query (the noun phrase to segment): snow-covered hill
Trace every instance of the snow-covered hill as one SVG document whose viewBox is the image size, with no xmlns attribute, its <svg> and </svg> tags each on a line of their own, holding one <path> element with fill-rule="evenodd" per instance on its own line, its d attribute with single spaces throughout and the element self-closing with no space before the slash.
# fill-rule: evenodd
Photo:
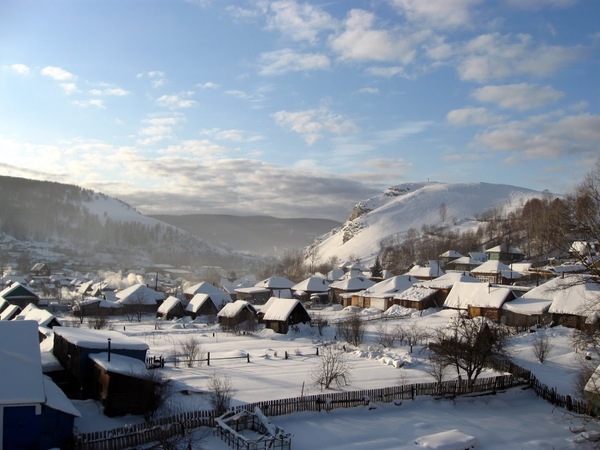
<svg viewBox="0 0 600 450">
<path fill-rule="evenodd" d="M 341 260 L 357 258 L 366 263 L 372 262 L 383 245 L 402 241 L 410 229 L 420 230 L 423 225 L 443 226 L 462 231 L 469 229 L 476 229 L 480 224 L 474 217 L 493 208 L 509 211 L 523 206 L 528 199 L 542 196 L 541 192 L 515 186 L 485 183 L 468 183 L 452 184 L 432 182 L 410 183 L 393 186 L 376 196 L 360 202 L 355 206 L 349 219 L 342 226 L 321 237 L 317 248 L 319 257 L 323 261 L 335 255 Z"/>
</svg>

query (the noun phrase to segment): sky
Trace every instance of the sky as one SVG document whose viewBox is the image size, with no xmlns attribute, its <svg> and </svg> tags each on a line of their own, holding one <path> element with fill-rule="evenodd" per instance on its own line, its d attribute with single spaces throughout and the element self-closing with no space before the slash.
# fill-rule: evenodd
<svg viewBox="0 0 600 450">
<path fill-rule="evenodd" d="M 354 204 L 398 183 L 421 181 L 502 183 L 557 193 L 567 192 L 580 182 L 600 155 L 600 4 L 595 0 L 339 0 L 316 2 L 289 0 L 144 0 L 3 0 L 0 4 L 0 175 L 55 181 L 90 188 L 121 199 L 145 214 L 223 213 L 347 219 Z"/>
</svg>

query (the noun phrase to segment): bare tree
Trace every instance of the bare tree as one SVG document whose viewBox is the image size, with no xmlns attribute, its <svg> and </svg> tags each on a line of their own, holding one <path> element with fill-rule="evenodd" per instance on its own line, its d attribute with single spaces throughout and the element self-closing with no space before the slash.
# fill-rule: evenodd
<svg viewBox="0 0 600 450">
<path fill-rule="evenodd" d="M 481 317 L 473 319 L 459 317 L 452 320 L 448 326 L 436 330 L 428 347 L 447 365 L 455 368 L 460 379 L 462 370 L 466 375 L 471 387 L 484 368 L 493 366 L 507 357 L 508 353 L 506 345 L 508 334 L 506 328 Z"/>
<path fill-rule="evenodd" d="M 342 350 L 338 350 L 330 346 L 323 348 L 320 354 L 320 361 L 311 374 L 312 379 L 316 385 L 320 386 L 321 389 L 328 389 L 333 383 L 339 388 L 348 383 L 350 376 L 351 367 L 348 361 L 346 353 Z"/>
<path fill-rule="evenodd" d="M 539 330 L 533 340 L 533 352 L 538 361 L 543 364 L 547 358 L 552 349 L 552 344 L 550 341 L 550 336 L 546 332 L 540 333 Z"/>
<path fill-rule="evenodd" d="M 137 293 L 125 303 L 123 308 L 129 322 L 134 322 L 132 321 L 137 320 L 137 322 L 141 322 L 142 319 L 146 312 L 146 303 L 144 295 L 141 293 Z"/>
<path fill-rule="evenodd" d="M 410 329 L 405 330 L 405 337 L 408 341 L 410 348 L 410 354 L 413 350 L 413 346 L 417 345 L 421 342 L 427 340 L 430 335 L 429 331 L 414 325 L 409 328 Z"/>
<path fill-rule="evenodd" d="M 365 326 L 364 322 L 358 313 L 352 313 L 349 318 L 343 320 L 337 323 L 336 329 L 339 337 L 354 346 L 358 347 L 363 342 L 365 333 Z"/>
<path fill-rule="evenodd" d="M 391 326 L 384 323 L 379 323 L 375 328 L 376 335 L 375 338 L 377 343 L 387 348 L 394 347 L 396 342 L 405 338 L 406 332 L 401 325 Z"/>
<path fill-rule="evenodd" d="M 448 362 L 446 359 L 433 352 L 429 355 L 429 365 L 426 370 L 435 380 L 439 387 L 441 387 L 445 377 L 450 369 Z"/>
<path fill-rule="evenodd" d="M 311 324 L 314 324 L 317 328 L 320 337 L 323 335 L 323 331 L 328 322 L 327 321 L 321 314 L 314 314 L 312 318 L 311 319 Z"/>
<path fill-rule="evenodd" d="M 209 400 L 216 416 L 220 416 L 226 412 L 229 409 L 232 398 L 235 392 L 232 386 L 231 379 L 226 375 L 215 372 L 209 382 L 207 387 L 209 394 Z"/>
<path fill-rule="evenodd" d="M 194 363 L 198 361 L 200 366 L 204 357 L 204 352 L 203 352 L 200 340 L 194 336 L 191 336 L 181 344 L 182 352 L 183 350 L 184 359 L 188 367 L 193 367 Z"/>
</svg>

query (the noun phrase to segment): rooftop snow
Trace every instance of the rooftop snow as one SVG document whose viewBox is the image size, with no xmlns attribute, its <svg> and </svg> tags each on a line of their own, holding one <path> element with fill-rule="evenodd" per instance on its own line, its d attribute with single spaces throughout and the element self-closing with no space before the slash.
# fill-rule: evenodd
<svg viewBox="0 0 600 450">
<path fill-rule="evenodd" d="M 496 308 L 500 308 L 511 294 L 510 288 L 493 286 L 488 283 L 456 282 L 450 291 L 444 303 L 444 307 L 459 309 L 467 309 L 468 306 Z"/>
<path fill-rule="evenodd" d="M 55 327 L 53 330 L 55 334 L 62 337 L 66 340 L 81 347 L 97 349 L 107 349 L 107 340 L 111 338 L 111 348 L 115 349 L 138 350 L 146 350 L 149 348 L 146 343 L 118 332 L 110 330 L 95 330 L 82 328 L 62 327 Z"/>
<path fill-rule="evenodd" d="M 298 300 L 292 299 L 278 298 L 274 298 L 274 300 L 268 308 L 264 314 L 263 320 L 278 321 L 286 321 L 293 310 L 296 306 L 300 304 L 303 308 L 302 304 Z"/>
</svg>

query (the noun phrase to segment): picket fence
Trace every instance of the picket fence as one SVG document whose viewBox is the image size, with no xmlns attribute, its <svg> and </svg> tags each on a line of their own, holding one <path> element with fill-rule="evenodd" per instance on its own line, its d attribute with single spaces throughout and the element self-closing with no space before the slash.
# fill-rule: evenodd
<svg viewBox="0 0 600 450">
<path fill-rule="evenodd" d="M 246 410 L 252 412 L 258 406 L 266 416 L 276 416 L 305 411 L 316 412 L 370 405 L 377 403 L 399 402 L 421 396 L 451 397 L 486 392 L 492 392 L 529 384 L 529 379 L 516 376 L 512 374 L 478 379 L 472 386 L 465 380 L 452 380 L 439 383 L 420 383 L 394 386 L 384 388 L 321 394 L 282 399 L 261 401 L 242 405 L 232 408 L 235 411 Z M 109 430 L 75 435 L 75 448 L 82 450 L 118 450 L 150 443 L 203 426 L 213 427 L 216 423 L 213 411 L 194 411 L 196 412 L 183 413 L 145 423 Z"/>
</svg>

